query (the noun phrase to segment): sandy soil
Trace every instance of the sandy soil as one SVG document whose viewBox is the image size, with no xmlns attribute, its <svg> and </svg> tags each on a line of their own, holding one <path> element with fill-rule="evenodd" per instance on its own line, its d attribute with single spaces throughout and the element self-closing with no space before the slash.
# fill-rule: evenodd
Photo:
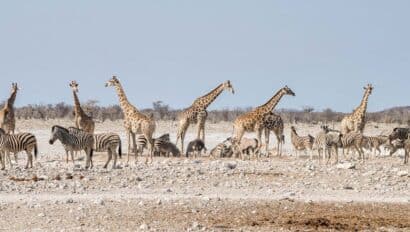
<svg viewBox="0 0 410 232">
<path fill-rule="evenodd" d="M 79 159 L 75 165 L 65 163 L 62 159 L 64 153 L 60 143 L 51 146 L 47 144 L 52 124 L 68 126 L 72 124 L 68 121 L 18 121 L 18 127 L 34 133 L 38 137 L 40 154 L 32 170 L 22 170 L 26 159 L 25 154 L 19 154 L 19 167 L 0 172 L 0 230 L 11 231 L 35 230 L 60 231 L 82 230 L 109 231 L 117 230 L 134 231 L 229 231 L 233 230 L 256 231 L 333 231 L 337 230 L 398 231 L 410 231 L 410 165 L 402 165 L 401 153 L 392 157 L 383 156 L 370 159 L 364 164 L 353 161 L 342 161 L 341 165 L 319 165 L 317 160 L 309 161 L 306 156 L 296 159 L 292 152 L 289 137 L 289 125 L 286 125 L 286 136 L 285 155 L 248 161 L 231 159 L 211 160 L 205 157 L 197 159 L 169 158 L 156 158 L 152 164 L 147 166 L 142 161 L 126 166 L 124 157 L 119 163 L 120 169 L 113 170 L 101 168 L 107 156 L 102 153 L 95 155 L 95 169 L 86 171 L 82 168 L 84 161 Z M 211 148 L 232 134 L 232 125 L 228 123 L 207 124 L 207 147 Z M 119 133 L 124 140 L 123 147 L 127 146 L 121 122 L 97 123 L 96 132 L 111 131 Z M 375 125 L 369 124 L 365 134 L 387 134 L 394 125 Z M 175 122 L 159 122 L 157 135 L 171 131 L 171 139 L 175 140 Z M 318 125 L 296 125 L 300 134 L 318 133 Z M 190 129 L 187 141 L 194 138 L 195 130 Z"/>
</svg>

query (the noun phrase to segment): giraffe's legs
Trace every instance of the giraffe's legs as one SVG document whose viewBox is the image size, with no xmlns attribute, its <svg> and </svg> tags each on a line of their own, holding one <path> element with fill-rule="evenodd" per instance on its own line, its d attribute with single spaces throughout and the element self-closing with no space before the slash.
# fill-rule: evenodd
<svg viewBox="0 0 410 232">
<path fill-rule="evenodd" d="M 138 162 L 138 150 L 136 148 L 136 135 L 135 133 L 131 131 L 130 134 L 132 141 L 132 149 L 134 152 L 135 158 L 135 162 Z"/>
<path fill-rule="evenodd" d="M 186 132 L 189 126 L 189 122 L 188 119 L 184 119 L 180 121 L 180 126 L 177 135 L 176 145 L 178 145 L 179 140 L 181 140 L 181 144 L 180 151 L 181 149 L 181 154 L 184 154 L 184 141 Z"/>
<path fill-rule="evenodd" d="M 131 150 L 131 131 L 127 130 L 127 135 L 128 145 L 127 160 L 127 164 L 129 163 Z"/>
<path fill-rule="evenodd" d="M 265 139 L 265 149 L 266 157 L 269 157 L 269 146 L 270 134 L 270 130 L 266 128 L 264 129 Z"/>
<path fill-rule="evenodd" d="M 277 153 L 279 157 L 281 156 L 282 152 L 282 138 L 280 134 L 276 132 L 275 131 L 275 135 L 277 140 Z"/>
<path fill-rule="evenodd" d="M 257 131 L 258 147 L 256 148 L 258 155 L 255 156 L 259 159 L 261 147 L 262 147 L 262 137 L 263 127 L 259 127 L 258 126 Z"/>
<path fill-rule="evenodd" d="M 207 115 L 206 111 L 205 114 L 199 114 L 198 117 L 198 129 L 197 138 L 202 140 L 205 144 L 205 126 Z"/>
</svg>

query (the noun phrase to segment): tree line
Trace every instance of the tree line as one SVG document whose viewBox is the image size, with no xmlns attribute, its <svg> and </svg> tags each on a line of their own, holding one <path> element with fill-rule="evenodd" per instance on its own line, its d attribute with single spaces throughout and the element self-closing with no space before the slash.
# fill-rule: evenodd
<svg viewBox="0 0 410 232">
<path fill-rule="evenodd" d="M 312 107 L 306 106 L 299 109 L 280 109 L 276 111 L 282 117 L 285 122 L 298 123 L 325 123 L 341 121 L 346 114 L 345 113 L 337 112 L 329 108 L 321 110 L 316 110 Z M 15 114 L 18 119 L 40 119 L 45 120 L 66 118 L 71 119 L 74 117 L 73 106 L 62 102 L 57 104 L 41 104 L 29 105 L 15 108 Z M 123 118 L 123 113 L 119 105 L 105 106 L 99 106 L 97 100 L 91 100 L 82 104 L 83 110 L 97 121 L 103 122 L 107 120 L 115 121 Z M 410 106 L 406 107 L 397 107 L 377 112 L 370 112 L 366 115 L 369 121 L 384 123 L 391 123 L 410 124 Z M 161 101 L 157 101 L 152 103 L 152 108 L 140 110 L 146 114 L 152 114 L 156 120 L 177 120 L 181 109 L 173 109 L 168 105 Z M 240 115 L 252 109 L 248 108 L 222 109 L 216 110 L 210 110 L 208 116 L 208 120 L 214 123 L 224 121 L 230 122 Z"/>
</svg>

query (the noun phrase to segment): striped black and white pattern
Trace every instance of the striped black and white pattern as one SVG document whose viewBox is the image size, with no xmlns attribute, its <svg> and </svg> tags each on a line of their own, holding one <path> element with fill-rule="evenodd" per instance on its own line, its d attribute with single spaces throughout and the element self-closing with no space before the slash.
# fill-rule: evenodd
<svg viewBox="0 0 410 232">
<path fill-rule="evenodd" d="M 381 151 L 380 147 L 387 144 L 389 140 L 388 136 L 380 135 L 378 136 L 363 136 L 362 144 L 362 148 L 363 148 L 370 151 L 371 152 L 376 156 L 377 155 L 381 155 Z"/>
<path fill-rule="evenodd" d="M 154 149 L 154 155 L 159 155 L 158 148 L 159 147 L 161 143 L 168 142 L 170 142 L 170 136 L 167 132 L 167 134 L 164 134 L 157 138 L 153 139 Z M 139 135 L 136 140 L 137 154 L 142 154 L 145 148 L 146 149 L 147 149 L 148 141 L 144 135 Z"/>
<path fill-rule="evenodd" d="M 364 137 L 362 133 L 357 131 L 353 131 L 346 134 L 342 134 L 341 137 L 341 146 L 343 149 L 343 154 L 345 154 L 345 149 L 351 149 L 353 148 L 358 152 L 359 156 L 359 160 L 360 158 L 363 162 L 365 160 L 364 153 L 362 146 Z"/>
<path fill-rule="evenodd" d="M 299 136 L 297 132 L 296 133 L 296 128 L 293 126 L 291 126 L 291 142 L 298 155 L 298 151 L 304 151 L 309 150 L 311 151 L 313 147 L 314 141 L 314 137 L 310 135 L 304 136 Z M 310 152 L 310 159 L 312 159 L 312 152 Z"/>
<path fill-rule="evenodd" d="M 113 164 L 113 168 L 116 168 L 117 157 L 121 158 L 122 157 L 122 153 L 121 140 L 119 135 L 115 133 L 101 133 L 97 134 L 93 134 L 94 143 L 93 144 L 93 148 L 95 152 L 107 152 L 108 154 L 108 158 L 103 168 L 107 168 L 108 165 L 112 158 L 114 158 Z M 74 127 L 70 127 L 69 126 L 68 131 L 73 134 L 82 134 L 86 133 L 86 132 L 80 129 Z M 118 148 L 118 152 L 117 154 L 117 150 Z"/>
<path fill-rule="evenodd" d="M 12 153 L 17 154 L 18 152 L 25 151 L 28 156 L 27 163 L 25 168 L 33 168 L 33 152 L 35 158 L 37 158 L 38 150 L 36 137 L 33 134 L 29 133 L 7 134 L 6 134 L 4 130 L 0 128 L 0 146 L 2 170 L 6 169 L 5 168 L 5 159 L 8 158 L 10 166 L 12 166 L 11 161 L 9 156 L 11 152 Z"/>
<path fill-rule="evenodd" d="M 340 137 L 340 133 L 332 131 L 326 126 L 322 126 L 321 128 L 322 130 L 317 135 L 314 141 L 314 148 L 317 149 L 319 162 L 320 162 L 321 156 L 322 151 L 324 155 L 325 160 L 327 156 L 327 162 L 325 163 L 329 163 L 331 156 L 332 150 L 335 154 L 335 161 L 337 164 L 338 160 L 338 147 L 341 146 Z"/>
<path fill-rule="evenodd" d="M 85 151 L 86 155 L 86 163 L 85 167 L 87 168 L 93 167 L 92 159 L 93 151 L 94 139 L 92 134 L 85 133 L 81 133 L 75 134 L 70 133 L 68 129 L 57 125 L 52 127 L 51 136 L 49 142 L 52 146 L 57 139 L 61 142 L 66 152 L 66 161 L 68 164 L 68 153 L 70 152 L 73 164 L 74 164 L 74 151 Z"/>
<path fill-rule="evenodd" d="M 156 139 L 154 142 L 154 151 L 158 153 L 160 154 L 158 155 L 163 155 L 167 157 L 169 157 L 171 153 L 173 157 L 179 157 L 181 156 L 181 152 L 180 151 L 175 144 L 171 143 L 172 142 Z"/>
</svg>

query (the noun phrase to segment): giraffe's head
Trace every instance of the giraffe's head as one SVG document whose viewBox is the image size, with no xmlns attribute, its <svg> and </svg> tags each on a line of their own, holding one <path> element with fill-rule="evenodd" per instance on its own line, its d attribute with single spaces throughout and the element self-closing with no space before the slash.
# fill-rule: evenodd
<svg viewBox="0 0 410 232">
<path fill-rule="evenodd" d="M 295 94 L 287 85 L 281 89 L 282 92 L 287 95 L 295 96 Z"/>
<path fill-rule="evenodd" d="M 72 81 L 71 81 L 69 85 L 74 92 L 78 92 L 78 86 L 79 86 L 77 82 L 74 80 Z"/>
<path fill-rule="evenodd" d="M 232 93 L 233 95 L 235 92 L 235 91 L 232 84 L 231 83 L 229 79 L 228 81 L 227 81 L 223 84 L 224 90 L 226 90 Z"/>
<path fill-rule="evenodd" d="M 16 92 L 21 89 L 19 88 L 18 87 L 17 83 L 12 83 L 12 89 L 11 87 L 12 92 Z"/>
<path fill-rule="evenodd" d="M 114 76 L 106 82 L 105 87 L 114 86 L 118 86 L 120 84 L 119 79 L 115 76 Z"/>
<path fill-rule="evenodd" d="M 373 88 L 372 84 L 368 84 L 367 86 L 363 87 L 366 91 L 368 94 L 369 96 L 372 92 Z"/>
</svg>

